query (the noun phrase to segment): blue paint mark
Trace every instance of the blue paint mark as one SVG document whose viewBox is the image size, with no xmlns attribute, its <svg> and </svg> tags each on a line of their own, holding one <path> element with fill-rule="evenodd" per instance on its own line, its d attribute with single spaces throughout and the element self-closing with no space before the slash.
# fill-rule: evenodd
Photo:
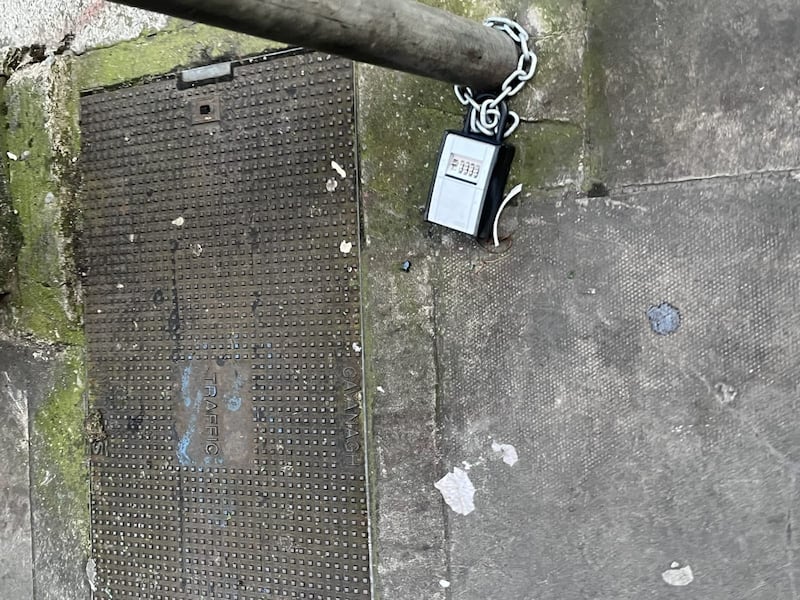
<svg viewBox="0 0 800 600">
<path fill-rule="evenodd" d="M 189 395 L 190 379 L 192 367 L 188 365 L 184 370 L 182 376 L 181 392 L 183 397 L 184 405 L 188 408 L 191 404 L 191 399 Z"/>
<path fill-rule="evenodd" d="M 187 427 L 178 444 L 176 453 L 178 460 L 182 466 L 189 466 L 194 464 L 194 463 L 188 452 L 190 446 L 197 427 L 197 422 L 202 402 L 203 396 L 202 391 L 198 391 L 196 395 Z M 182 392 L 185 406 L 190 407 L 192 403 L 189 393 L 189 383 L 191 371 L 191 367 L 187 367 L 184 371 L 182 377 Z"/>
<path fill-rule="evenodd" d="M 234 384 L 230 394 L 226 395 L 224 399 L 227 409 L 232 412 L 238 411 L 241 408 L 242 402 L 240 391 L 244 383 L 242 376 L 237 371 L 235 374 Z"/>
<path fill-rule="evenodd" d="M 649 319 L 652 330 L 659 335 L 668 335 L 674 333 L 680 327 L 681 319 L 679 310 L 670 304 L 665 302 L 658 306 L 653 306 L 648 309 L 646 313 Z"/>
<path fill-rule="evenodd" d="M 177 457 L 181 465 L 186 466 L 191 466 L 192 461 L 188 454 L 188 450 L 191 440 L 196 428 L 195 424 L 191 424 L 187 429 L 187 430 L 182 437 L 178 445 L 177 452 Z"/>
</svg>

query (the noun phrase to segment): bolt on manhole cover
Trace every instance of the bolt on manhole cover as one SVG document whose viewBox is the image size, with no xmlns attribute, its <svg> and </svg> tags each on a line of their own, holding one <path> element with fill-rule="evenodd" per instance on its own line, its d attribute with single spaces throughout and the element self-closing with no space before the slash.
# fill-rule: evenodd
<svg viewBox="0 0 800 600">
<path fill-rule="evenodd" d="M 235 63 L 232 79 L 180 90 L 176 78 L 82 96 L 81 106 L 83 146 L 85 227 L 80 261 L 84 277 L 92 409 L 86 424 L 91 447 L 93 557 L 96 562 L 96 598 L 262 598 L 363 599 L 371 595 L 362 413 L 358 252 L 340 252 L 343 241 L 357 248 L 358 212 L 356 197 L 352 65 L 347 61 L 314 53 L 296 52 Z"/>
</svg>

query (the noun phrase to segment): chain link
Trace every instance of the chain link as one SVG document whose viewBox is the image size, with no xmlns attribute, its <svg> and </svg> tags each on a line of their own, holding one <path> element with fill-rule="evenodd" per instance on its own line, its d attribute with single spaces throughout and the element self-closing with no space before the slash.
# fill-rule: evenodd
<svg viewBox="0 0 800 600">
<path fill-rule="evenodd" d="M 484 25 L 497 29 L 507 34 L 520 48 L 520 53 L 516 69 L 504 80 L 498 95 L 486 97 L 480 102 L 476 100 L 473 90 L 466 86 L 455 86 L 454 90 L 457 99 L 463 105 L 469 107 L 469 120 L 471 130 L 475 133 L 482 133 L 488 136 L 495 136 L 500 125 L 501 115 L 500 105 L 518 93 L 522 88 L 534 75 L 537 64 L 537 56 L 528 46 L 529 35 L 519 24 L 509 19 L 498 17 L 492 17 L 484 21 Z M 506 125 L 503 137 L 507 138 L 516 130 L 520 122 L 519 114 L 509 110 L 507 115 L 511 122 Z"/>
</svg>

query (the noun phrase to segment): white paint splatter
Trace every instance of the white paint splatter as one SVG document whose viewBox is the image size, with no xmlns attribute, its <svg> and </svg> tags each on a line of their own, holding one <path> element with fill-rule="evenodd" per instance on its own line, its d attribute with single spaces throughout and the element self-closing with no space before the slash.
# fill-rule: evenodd
<svg viewBox="0 0 800 600">
<path fill-rule="evenodd" d="M 518 462 L 518 454 L 514 446 L 509 444 L 502 444 L 492 441 L 492 450 L 495 452 L 501 452 L 503 461 L 510 466 L 512 466 Z"/>
<path fill-rule="evenodd" d="M 472 512 L 475 508 L 473 500 L 475 489 L 466 472 L 458 467 L 454 467 L 453 472 L 446 475 L 438 481 L 433 484 L 439 490 L 448 506 L 457 514 L 466 515 Z"/>
<path fill-rule="evenodd" d="M 679 567 L 679 563 L 673 562 L 670 569 L 662 572 L 662 578 L 667 585 L 676 586 L 688 586 L 694 579 L 693 573 L 691 567 L 687 565 L 683 567 Z"/>
<path fill-rule="evenodd" d="M 719 382 L 714 387 L 715 393 L 717 398 L 722 404 L 727 405 L 733 403 L 735 400 L 738 392 L 733 386 L 724 382 Z"/>
<path fill-rule="evenodd" d="M 337 173 L 342 179 L 346 178 L 347 174 L 345 170 L 335 161 L 331 161 L 331 166 Z"/>
<path fill-rule="evenodd" d="M 184 217 L 180 216 L 172 221 L 171 224 L 177 227 L 181 227 L 184 225 L 185 221 Z"/>
<path fill-rule="evenodd" d="M 9 160 L 13 161 L 17 161 L 18 160 L 18 156 L 15 154 L 9 151 L 7 151 L 6 154 Z"/>
<path fill-rule="evenodd" d="M 124 289 L 125 285 L 121 283 L 117 283 L 119 284 L 116 284 L 116 288 L 119 289 Z"/>
<path fill-rule="evenodd" d="M 379 393 L 383 394 L 385 393 L 385 389 L 381 386 L 377 386 L 377 388 L 376 388 Z"/>
<path fill-rule="evenodd" d="M 93 558 L 89 558 L 86 565 L 85 571 L 86 577 L 92 591 L 93 592 L 97 592 L 96 581 L 96 563 Z"/>
<path fill-rule="evenodd" d="M 341 253 L 345 254 L 349 254 L 353 248 L 353 244 L 349 241 L 343 240 L 340 244 L 339 249 Z"/>
<path fill-rule="evenodd" d="M 441 587 L 446 589 L 450 587 L 450 582 L 444 579 L 440 579 L 442 580 L 439 580 L 439 584 Z"/>
<path fill-rule="evenodd" d="M 135 240 L 136 236 L 134 233 L 132 233 L 128 235 L 129 242 L 130 241 L 132 244 Z"/>
<path fill-rule="evenodd" d="M 335 191 L 338 186 L 338 182 L 335 178 L 331 178 L 327 180 L 326 185 L 326 190 L 331 193 Z"/>
</svg>

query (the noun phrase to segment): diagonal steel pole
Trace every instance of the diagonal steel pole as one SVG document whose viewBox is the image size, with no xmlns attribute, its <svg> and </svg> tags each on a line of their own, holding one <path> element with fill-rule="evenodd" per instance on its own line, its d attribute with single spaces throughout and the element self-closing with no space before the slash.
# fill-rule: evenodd
<svg viewBox="0 0 800 600">
<path fill-rule="evenodd" d="M 517 66 L 518 54 L 515 44 L 503 33 L 462 17 L 410 0 L 119 0 L 121 3 L 190 20 L 209 24 L 277 41 L 321 50 L 356 60 L 428 77 L 446 82 L 472 86 L 475 90 L 486 91 L 498 89 L 503 81 Z"/>
</svg>

